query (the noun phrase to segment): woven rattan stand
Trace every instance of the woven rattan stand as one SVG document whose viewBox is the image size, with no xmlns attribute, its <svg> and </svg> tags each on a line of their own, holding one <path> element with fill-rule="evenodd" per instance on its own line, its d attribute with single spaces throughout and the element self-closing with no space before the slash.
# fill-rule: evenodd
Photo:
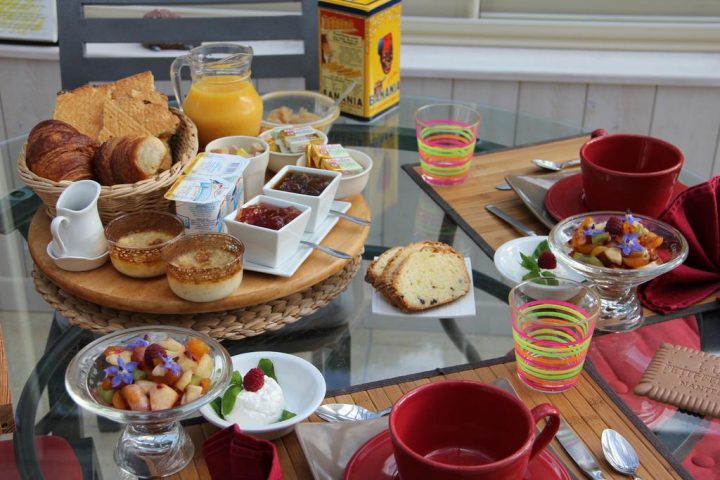
<svg viewBox="0 0 720 480">
<path fill-rule="evenodd" d="M 35 265 L 33 277 L 37 291 L 53 307 L 73 324 L 102 334 L 129 327 L 152 324 L 170 324 L 198 330 L 220 339 L 239 339 L 278 329 L 318 310 L 344 291 L 358 270 L 364 245 L 370 229 L 341 219 L 321 244 L 350 253 L 355 258 L 349 262 L 314 251 L 293 277 L 285 278 L 245 271 L 242 284 L 231 296 L 217 302 L 195 303 L 184 301 L 172 293 L 164 276 L 153 279 L 134 279 L 118 273 L 109 262 L 98 269 L 87 272 L 69 272 L 59 269 L 47 255 L 46 248 L 51 239 L 49 228 L 50 220 L 44 211 L 38 211 L 32 220 L 28 236 L 28 246 Z M 352 202 L 350 214 L 369 219 L 369 210 L 363 196 L 345 199 Z"/>
</svg>

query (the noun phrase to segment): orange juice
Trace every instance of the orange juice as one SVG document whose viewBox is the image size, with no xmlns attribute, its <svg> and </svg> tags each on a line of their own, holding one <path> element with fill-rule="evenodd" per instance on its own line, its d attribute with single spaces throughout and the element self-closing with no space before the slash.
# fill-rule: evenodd
<svg viewBox="0 0 720 480">
<path fill-rule="evenodd" d="M 263 110 L 263 106 L 261 98 L 248 78 L 235 75 L 226 76 L 208 76 L 198 79 L 193 83 L 183 104 L 183 111 L 191 118 L 198 128 L 199 142 L 202 147 L 214 139 L 227 136 L 240 135 L 257 136 L 260 131 Z"/>
</svg>

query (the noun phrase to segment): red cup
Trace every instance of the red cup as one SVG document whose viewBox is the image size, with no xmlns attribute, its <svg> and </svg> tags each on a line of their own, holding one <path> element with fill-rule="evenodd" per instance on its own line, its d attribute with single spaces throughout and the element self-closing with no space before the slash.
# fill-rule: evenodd
<svg viewBox="0 0 720 480">
<path fill-rule="evenodd" d="M 523 478 L 530 460 L 550 442 L 558 430 L 559 414 L 551 404 L 540 404 L 531 411 L 516 397 L 492 385 L 471 381 L 442 381 L 424 385 L 405 394 L 394 406 L 389 421 L 394 454 L 400 476 L 404 479 L 443 480 L 457 479 L 508 480 Z M 546 417 L 547 423 L 540 434 L 536 436 L 536 423 Z"/>
<path fill-rule="evenodd" d="M 607 210 L 626 211 L 656 217 L 668 206 L 684 160 L 682 152 L 675 146 L 663 140 L 645 135 L 623 134 L 610 134 L 600 128 L 592 133 L 592 138 L 581 147 L 580 152 L 584 201 L 589 210 Z"/>
</svg>

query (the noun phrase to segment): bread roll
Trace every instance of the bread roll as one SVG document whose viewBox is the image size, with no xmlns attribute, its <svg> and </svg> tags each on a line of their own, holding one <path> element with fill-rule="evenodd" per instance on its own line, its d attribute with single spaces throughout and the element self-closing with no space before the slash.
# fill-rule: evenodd
<svg viewBox="0 0 720 480">
<path fill-rule="evenodd" d="M 112 138 L 101 145 L 97 152 L 93 161 L 95 173 L 102 185 L 109 185 L 135 183 L 150 178 L 158 173 L 160 167 L 167 154 L 167 148 L 161 140 L 153 136 L 125 136 Z"/>
<path fill-rule="evenodd" d="M 93 178 L 92 160 L 97 148 L 96 144 L 91 138 L 84 135 L 67 123 L 57 120 L 46 120 L 38 124 L 32 129 L 28 138 L 26 153 L 26 162 L 29 169 L 38 176 L 57 182 L 65 180 L 74 181 Z"/>
</svg>

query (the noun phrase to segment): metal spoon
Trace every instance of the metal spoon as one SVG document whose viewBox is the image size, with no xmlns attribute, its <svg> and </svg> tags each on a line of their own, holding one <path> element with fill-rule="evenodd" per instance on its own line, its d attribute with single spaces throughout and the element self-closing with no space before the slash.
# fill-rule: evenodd
<svg viewBox="0 0 720 480">
<path fill-rule="evenodd" d="M 371 225 L 371 222 L 355 216 L 331 209 L 329 213 L 340 217 L 355 223 L 362 225 L 367 226 Z"/>
<path fill-rule="evenodd" d="M 349 421 L 369 420 L 382 417 L 390 413 L 392 406 L 378 412 L 372 411 L 360 406 L 349 404 L 326 404 L 319 407 L 315 412 L 319 417 L 328 422 Z"/>
<path fill-rule="evenodd" d="M 605 429 L 602 434 L 601 440 L 603 452 L 609 464 L 617 471 L 628 476 L 632 476 L 634 480 L 642 480 L 635 473 L 639 466 L 639 459 L 636 452 L 628 440 L 615 430 L 609 429 Z"/>
<path fill-rule="evenodd" d="M 580 160 L 578 159 L 562 162 L 556 162 L 548 160 L 538 159 L 534 159 L 530 161 L 538 167 L 549 170 L 555 171 L 559 171 L 565 168 L 570 167 L 576 166 L 580 164 Z"/>
<path fill-rule="evenodd" d="M 352 259 L 352 257 L 346 253 L 327 247 L 314 243 L 307 241 L 301 240 L 300 243 L 323 252 L 330 255 L 343 259 L 348 260 Z"/>
</svg>

